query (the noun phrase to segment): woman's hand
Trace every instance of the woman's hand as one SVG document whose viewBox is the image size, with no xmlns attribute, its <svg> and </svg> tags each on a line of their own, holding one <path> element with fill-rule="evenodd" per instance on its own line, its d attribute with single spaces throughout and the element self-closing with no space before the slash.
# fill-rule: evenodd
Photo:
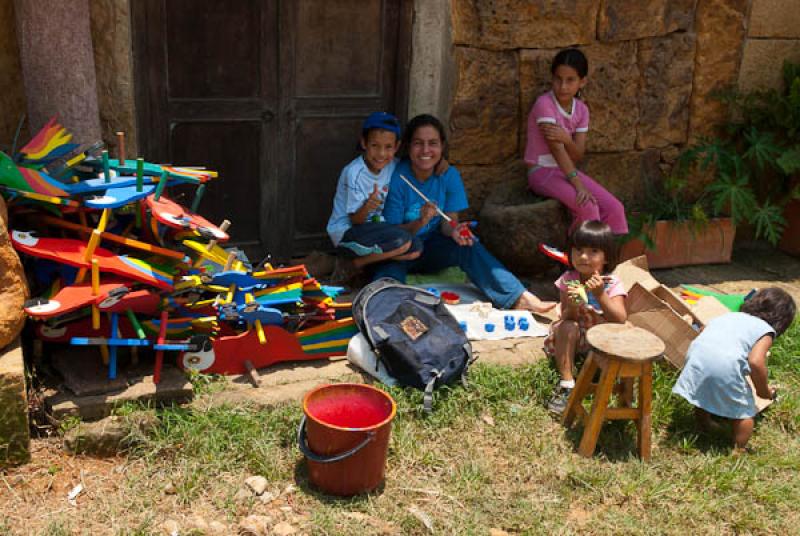
<svg viewBox="0 0 800 536">
<path fill-rule="evenodd" d="M 472 246 L 474 243 L 474 239 L 467 222 L 461 222 L 451 227 L 451 237 L 459 246 Z"/>
<path fill-rule="evenodd" d="M 436 205 L 429 202 L 422 206 L 420 210 L 419 219 L 424 227 L 432 219 L 437 215 Z"/>
<path fill-rule="evenodd" d="M 582 183 L 579 183 L 575 186 L 576 190 L 576 203 L 581 206 L 587 203 L 596 203 L 596 200 L 592 193 L 587 189 L 585 187 Z"/>
<path fill-rule="evenodd" d="M 545 139 L 551 141 L 567 144 L 573 141 L 571 135 L 564 129 L 560 126 L 555 124 L 546 123 L 538 125 Z"/>
</svg>

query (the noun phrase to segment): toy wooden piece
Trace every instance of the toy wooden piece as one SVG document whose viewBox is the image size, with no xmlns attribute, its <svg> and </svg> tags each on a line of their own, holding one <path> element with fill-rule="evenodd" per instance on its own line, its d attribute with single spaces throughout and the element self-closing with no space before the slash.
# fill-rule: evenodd
<svg viewBox="0 0 800 536">
<path fill-rule="evenodd" d="M 156 351 L 153 380 L 154 384 L 158 384 L 160 381 L 161 372 L 163 364 L 163 354 L 164 350 L 160 346 Z M 161 312 L 160 317 L 159 331 L 157 341 L 157 345 L 164 345 L 168 324 L 168 313 L 166 310 Z"/>
<path fill-rule="evenodd" d="M 249 379 L 254 387 L 260 387 L 261 383 L 261 379 L 257 370 L 254 366 L 251 361 L 245 359 L 244 363 Z"/>
<path fill-rule="evenodd" d="M 541 242 L 538 246 L 539 251 L 548 257 L 564 265 L 569 266 L 569 259 L 567 253 L 564 252 L 554 247 L 547 245 Z"/>
<path fill-rule="evenodd" d="M 190 229 L 205 234 L 209 234 L 214 240 L 225 241 L 229 240 L 229 235 L 219 227 L 216 226 L 201 216 L 190 212 L 180 205 L 168 199 L 166 196 L 162 195 L 159 199 L 155 199 L 155 196 L 150 196 L 146 198 L 146 204 L 157 221 L 163 224 L 176 229 Z"/>
<path fill-rule="evenodd" d="M 118 160 L 120 165 L 124 166 L 126 161 L 125 138 L 125 133 L 120 131 L 121 132 L 116 132 L 118 143 Z"/>
<path fill-rule="evenodd" d="M 112 313 L 121 313 L 129 311 L 139 314 L 150 315 L 156 315 L 161 302 L 161 297 L 150 290 L 129 291 L 127 287 L 117 287 L 111 291 L 102 293 L 98 301 L 98 308 L 103 312 Z"/>
<path fill-rule="evenodd" d="M 652 361 L 661 356 L 666 348 L 662 340 L 648 331 L 628 325 L 608 323 L 592 327 L 587 333 L 587 340 L 593 349 L 590 353 L 579 374 L 561 420 L 568 428 L 579 415 L 584 422 L 584 429 L 578 450 L 579 454 L 588 457 L 592 456 L 604 420 L 628 419 L 635 421 L 637 428 L 637 441 L 640 458 L 646 460 L 650 458 L 652 386 Z M 610 396 L 618 379 L 622 385 L 621 407 L 608 407 Z M 582 406 L 583 398 L 593 391 L 594 395 L 591 411 L 587 413 Z M 638 407 L 632 407 L 633 379 L 638 379 Z M 600 378 L 597 384 L 591 382 L 599 369 Z"/>
<path fill-rule="evenodd" d="M 200 203 L 205 192 L 207 187 L 205 183 L 202 183 L 197 189 L 190 209 L 192 213 L 193 212 L 197 212 L 199 208 Z"/>
<path fill-rule="evenodd" d="M 98 301 L 102 295 L 116 289 L 123 288 L 125 284 L 119 280 L 114 280 L 103 283 L 98 283 L 97 293 L 96 295 L 92 284 L 75 284 L 63 288 L 51 298 L 47 300 L 38 300 L 38 303 L 25 306 L 24 310 L 29 316 L 39 319 L 47 319 L 57 317 L 82 308 L 87 307 Z"/>
<path fill-rule="evenodd" d="M 27 191 L 17 190 L 4 186 L 0 185 L 0 189 L 10 194 L 12 197 L 17 196 L 26 199 L 57 205 L 77 208 L 81 205 L 76 201 L 58 197 L 45 195 Z"/>
<path fill-rule="evenodd" d="M 104 150 L 102 153 L 103 175 L 105 182 L 110 182 L 111 178 L 110 162 L 109 161 L 108 151 Z"/>
<path fill-rule="evenodd" d="M 136 249 L 158 255 L 175 259 L 184 262 L 188 262 L 188 258 L 182 253 L 164 248 L 158 247 L 148 243 L 128 238 L 108 232 L 104 231 L 101 234 L 101 238 Z M 92 232 L 92 228 L 87 226 L 69 222 L 68 221 L 50 216 L 42 216 L 41 220 L 48 224 L 88 234 Z"/>
<path fill-rule="evenodd" d="M 27 144 L 20 149 L 20 157 L 24 164 L 37 165 L 44 165 L 69 153 L 79 146 L 78 145 L 67 143 L 72 139 L 72 135 L 66 129 L 56 122 L 57 117 L 53 116 Z"/>
<path fill-rule="evenodd" d="M 85 199 L 84 205 L 91 208 L 118 208 L 151 195 L 155 189 L 153 185 L 142 186 L 140 191 L 138 184 L 132 186 L 128 186 L 116 188 L 111 188 L 105 191 L 103 195 Z"/>
<path fill-rule="evenodd" d="M 87 245 L 80 241 L 72 239 L 40 238 L 29 233 L 15 230 L 11 232 L 12 243 L 15 249 L 34 256 L 51 260 L 80 268 L 90 268 L 90 263 L 86 259 Z M 98 246 L 93 253 L 93 257 L 98 259 L 100 270 L 109 272 L 166 290 L 172 290 L 172 275 L 158 269 L 143 261 L 123 255 L 118 255 Z"/>
<path fill-rule="evenodd" d="M 136 179 L 136 191 L 141 193 L 143 186 L 143 179 L 144 181 L 143 172 L 143 168 L 144 160 L 141 158 L 137 158 Z"/>
</svg>

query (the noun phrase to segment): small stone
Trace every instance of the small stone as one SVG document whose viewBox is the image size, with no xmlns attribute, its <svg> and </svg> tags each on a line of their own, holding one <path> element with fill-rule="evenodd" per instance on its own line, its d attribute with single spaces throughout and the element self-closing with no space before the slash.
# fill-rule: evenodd
<svg viewBox="0 0 800 536">
<path fill-rule="evenodd" d="M 187 518 L 186 523 L 188 532 L 197 531 L 203 533 L 207 532 L 209 529 L 209 525 L 203 517 L 196 515 L 192 515 Z"/>
<path fill-rule="evenodd" d="M 177 490 L 172 482 L 168 482 L 164 487 L 164 493 L 168 495 L 173 495 L 177 493 Z"/>
<path fill-rule="evenodd" d="M 179 534 L 180 527 L 177 521 L 173 520 L 167 520 L 162 523 L 160 527 L 163 534 L 165 534 L 169 536 L 173 536 Z"/>
<path fill-rule="evenodd" d="M 252 498 L 253 495 L 251 490 L 249 488 L 241 487 L 236 493 L 234 497 L 234 501 L 238 503 L 244 502 Z"/>
<path fill-rule="evenodd" d="M 489 536 L 509 536 L 508 532 L 504 530 L 495 528 L 491 528 L 489 532 Z"/>
<path fill-rule="evenodd" d="M 250 515 L 240 521 L 238 528 L 238 534 L 241 536 L 265 536 L 270 534 L 270 525 L 272 521 L 272 518 L 268 516 Z"/>
<path fill-rule="evenodd" d="M 259 499 L 263 504 L 267 504 L 275 500 L 278 496 L 276 493 L 272 492 L 265 492 L 259 496 Z"/>
<path fill-rule="evenodd" d="M 257 495 L 262 495 L 266 489 L 268 482 L 263 476 L 251 476 L 245 480 L 245 484 Z"/>
<path fill-rule="evenodd" d="M 218 521 L 213 521 L 209 523 L 209 528 L 208 530 L 210 534 L 228 534 L 228 527 L 224 524 Z"/>
<path fill-rule="evenodd" d="M 288 495 L 294 493 L 296 490 L 296 486 L 293 484 L 288 484 L 284 489 L 281 495 Z"/>
<path fill-rule="evenodd" d="M 277 524 L 273 528 L 273 534 L 280 536 L 288 536 L 296 533 L 297 529 L 293 526 L 286 522 L 282 522 Z"/>
<path fill-rule="evenodd" d="M 492 416 L 487 414 L 486 414 L 482 416 L 482 420 L 488 425 L 491 426 L 495 426 L 495 422 Z"/>
<path fill-rule="evenodd" d="M 286 513 L 292 512 L 293 510 L 294 509 L 290 506 L 284 506 L 280 507 L 280 510 Z"/>
</svg>

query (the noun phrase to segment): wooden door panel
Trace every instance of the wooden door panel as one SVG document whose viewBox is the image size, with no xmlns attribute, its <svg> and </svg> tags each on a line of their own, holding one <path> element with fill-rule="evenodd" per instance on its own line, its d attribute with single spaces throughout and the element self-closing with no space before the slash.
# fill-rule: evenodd
<svg viewBox="0 0 800 536">
<path fill-rule="evenodd" d="M 219 172 L 219 179 L 210 182 L 200 205 L 199 212 L 210 221 L 218 224 L 225 218 L 232 222 L 231 235 L 239 246 L 254 246 L 260 243 L 261 215 L 260 151 L 263 139 L 261 122 L 197 122 L 176 124 L 172 129 L 170 144 L 173 148 L 173 156 L 176 162 L 190 162 L 201 163 Z M 191 205 L 195 188 L 183 192 L 182 202 L 187 206 Z M 260 250 L 247 252 L 259 256 Z"/>
<path fill-rule="evenodd" d="M 324 98 L 347 95 L 376 96 L 381 90 L 381 73 L 384 39 L 383 15 L 384 3 L 380 0 L 302 0 L 297 3 L 295 75 L 295 97 L 315 96 Z"/>
</svg>

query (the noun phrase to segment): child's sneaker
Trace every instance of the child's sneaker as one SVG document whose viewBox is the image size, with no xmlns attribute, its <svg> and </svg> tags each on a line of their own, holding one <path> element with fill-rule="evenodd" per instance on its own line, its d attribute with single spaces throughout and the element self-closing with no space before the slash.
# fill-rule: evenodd
<svg viewBox="0 0 800 536">
<path fill-rule="evenodd" d="M 552 413 L 559 415 L 563 414 L 567 406 L 568 401 L 573 388 L 569 388 L 558 386 L 554 391 L 547 405 L 547 409 Z"/>
</svg>

